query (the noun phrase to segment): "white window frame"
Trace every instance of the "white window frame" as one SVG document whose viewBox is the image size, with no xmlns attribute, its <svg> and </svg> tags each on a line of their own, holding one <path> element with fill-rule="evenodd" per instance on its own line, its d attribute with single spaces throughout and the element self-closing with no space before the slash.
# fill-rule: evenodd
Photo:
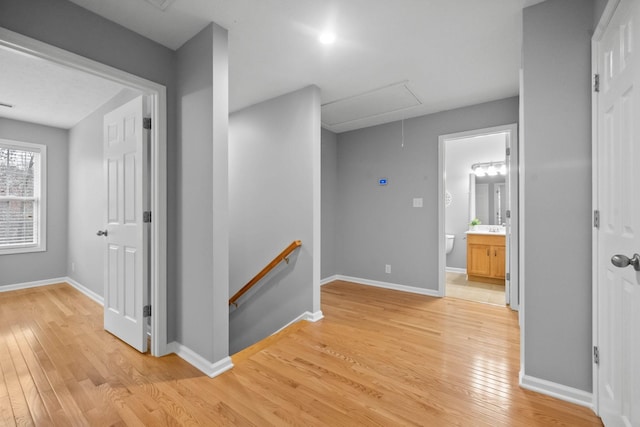
<svg viewBox="0 0 640 427">
<path fill-rule="evenodd" d="M 46 240 L 47 232 L 46 228 L 47 220 L 47 201 L 46 197 L 47 191 L 47 149 L 46 145 L 5 139 L 0 139 L 0 148 L 10 148 L 20 150 L 38 152 L 40 155 L 40 164 L 39 171 L 36 171 L 36 175 L 39 179 L 35 187 L 39 189 L 39 194 L 36 198 L 38 208 L 37 213 L 37 217 L 33 220 L 38 222 L 36 225 L 38 231 L 37 244 L 26 244 L 2 247 L 0 244 L 0 255 L 5 255 L 46 251 Z M 0 201 L 5 198 L 0 195 Z"/>
</svg>

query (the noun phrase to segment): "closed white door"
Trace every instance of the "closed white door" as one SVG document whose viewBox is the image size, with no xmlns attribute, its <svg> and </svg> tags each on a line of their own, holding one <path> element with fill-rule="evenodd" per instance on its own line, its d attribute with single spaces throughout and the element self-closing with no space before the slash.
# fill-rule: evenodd
<svg viewBox="0 0 640 427">
<path fill-rule="evenodd" d="M 596 171 L 597 208 L 600 212 L 600 227 L 596 232 L 596 282 L 595 291 L 598 364 L 596 370 L 598 412 L 606 426 L 640 426 L 640 272 L 627 262 L 640 252 L 640 69 L 636 50 L 640 48 L 640 0 L 621 0 L 618 5 L 605 31 L 595 45 L 597 68 L 600 78 L 600 92 L 594 97 L 597 112 Z"/>
<path fill-rule="evenodd" d="M 104 189 L 106 196 L 105 219 L 105 229 L 99 231 L 104 237 L 105 276 L 104 281 L 104 328 L 139 351 L 147 352 L 146 324 L 143 311 L 148 302 L 147 279 L 147 261 L 145 239 L 145 228 L 143 224 L 143 204 L 146 199 L 146 167 L 145 138 L 143 126 L 143 100 L 142 95 L 104 116 Z"/>
</svg>

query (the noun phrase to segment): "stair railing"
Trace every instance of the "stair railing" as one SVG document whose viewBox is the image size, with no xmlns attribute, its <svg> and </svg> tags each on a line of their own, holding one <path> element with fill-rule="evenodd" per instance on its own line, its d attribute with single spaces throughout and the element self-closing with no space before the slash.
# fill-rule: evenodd
<svg viewBox="0 0 640 427">
<path fill-rule="evenodd" d="M 289 262 L 289 256 L 294 250 L 302 245 L 300 240 L 294 241 L 277 256 L 264 268 L 245 285 L 229 299 L 229 305 L 235 305 L 237 308 L 237 300 L 247 292 L 283 260 L 287 263 Z"/>
</svg>

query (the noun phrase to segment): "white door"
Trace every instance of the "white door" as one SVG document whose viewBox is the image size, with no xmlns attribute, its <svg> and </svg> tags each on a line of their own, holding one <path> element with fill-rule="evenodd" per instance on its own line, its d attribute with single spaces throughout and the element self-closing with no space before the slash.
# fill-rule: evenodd
<svg viewBox="0 0 640 427">
<path fill-rule="evenodd" d="M 508 212 L 503 219 L 505 226 L 505 270 L 506 274 L 505 281 L 505 304 L 510 305 L 512 293 L 511 287 L 512 283 L 511 278 L 515 276 L 511 272 L 512 265 L 511 261 L 512 255 L 511 253 L 512 249 L 512 223 L 511 218 L 514 183 L 511 181 L 515 171 L 511 164 L 511 140 L 509 132 L 505 132 L 505 146 L 506 150 L 505 159 L 505 163 L 507 170 L 505 178 L 505 187 L 506 191 L 505 198 L 506 212 Z M 517 309 L 516 305 L 510 308 Z"/>
<path fill-rule="evenodd" d="M 106 196 L 105 219 L 105 230 L 98 231 L 105 237 L 104 254 L 105 259 L 104 300 L 104 328 L 139 351 L 145 353 L 147 349 L 146 324 L 142 308 L 148 303 L 147 278 L 147 261 L 145 241 L 145 227 L 143 227 L 143 204 L 146 199 L 146 166 L 145 137 L 143 127 L 143 97 L 141 96 L 105 115 L 104 120 L 104 189 Z"/>
<path fill-rule="evenodd" d="M 606 426 L 640 426 L 640 272 L 631 265 L 625 266 L 625 256 L 631 258 L 640 251 L 640 68 L 636 51 L 640 46 L 640 0 L 621 0 L 606 29 L 595 43 L 596 69 L 600 76 L 600 92 L 595 95 L 597 137 L 596 141 L 595 198 L 600 214 L 600 227 L 595 233 L 596 280 L 594 297 L 596 302 L 594 323 L 599 362 L 596 369 L 598 412 Z M 624 256 L 612 259 L 617 254 Z"/>
</svg>

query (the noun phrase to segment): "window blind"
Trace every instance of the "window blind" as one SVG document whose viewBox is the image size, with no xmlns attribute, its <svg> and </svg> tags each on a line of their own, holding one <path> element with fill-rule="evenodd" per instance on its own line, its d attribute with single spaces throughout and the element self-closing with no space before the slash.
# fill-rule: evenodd
<svg viewBox="0 0 640 427">
<path fill-rule="evenodd" d="M 21 247 L 38 245 L 39 234 L 38 230 L 39 224 L 40 154 L 39 150 L 0 145 L 0 248 Z"/>
</svg>

